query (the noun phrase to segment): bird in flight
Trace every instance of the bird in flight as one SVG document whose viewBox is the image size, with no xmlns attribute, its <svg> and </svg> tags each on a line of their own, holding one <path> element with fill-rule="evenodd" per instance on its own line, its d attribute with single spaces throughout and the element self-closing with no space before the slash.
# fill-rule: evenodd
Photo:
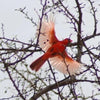
<svg viewBox="0 0 100 100">
<path fill-rule="evenodd" d="M 55 34 L 55 24 L 53 18 L 50 19 L 50 17 L 47 21 L 44 17 L 41 24 L 41 28 L 39 28 L 41 29 L 37 28 L 37 35 L 39 35 L 39 46 L 46 52 L 43 55 L 34 61 L 32 63 L 30 66 L 31 69 L 37 71 L 42 67 L 45 62 L 49 59 L 51 66 L 52 66 L 56 69 L 63 73 L 63 74 L 67 74 L 74 75 L 79 72 L 80 69 L 82 64 L 81 64 L 73 59 L 69 56 L 68 55 L 65 49 L 66 49 L 66 47 L 73 41 L 69 38 L 66 38 L 63 40 L 62 41 L 58 40 Z"/>
</svg>

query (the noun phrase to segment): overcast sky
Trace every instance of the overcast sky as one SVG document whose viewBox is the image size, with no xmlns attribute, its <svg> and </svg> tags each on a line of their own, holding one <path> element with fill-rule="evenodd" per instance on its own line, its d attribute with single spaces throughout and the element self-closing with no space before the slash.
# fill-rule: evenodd
<svg viewBox="0 0 100 100">
<path fill-rule="evenodd" d="M 1 24 L 2 22 L 4 24 L 4 28 L 6 36 L 10 38 L 16 36 L 16 34 L 18 38 L 22 40 L 20 41 L 26 41 L 30 40 L 34 35 L 36 30 L 36 28 L 32 26 L 34 25 L 24 17 L 24 15 L 17 11 L 14 10 L 17 9 L 26 7 L 26 11 L 28 11 L 29 15 L 30 16 L 35 17 L 34 15 L 36 14 L 34 10 L 34 8 L 38 11 L 39 11 L 40 5 L 39 0 L 0 0 L 0 28 L 1 28 Z M 61 22 L 57 22 L 57 24 L 59 24 L 57 27 L 56 25 L 57 29 L 57 33 L 65 32 L 69 29 L 65 28 L 63 28 L 67 26 L 65 25 L 64 27 L 64 24 L 62 20 Z M 8 83 L 9 84 L 11 83 L 9 82 L 3 81 L 1 85 L 0 83 L 0 96 L 2 99 L 2 95 L 4 98 L 4 93 L 3 95 L 1 94 L 5 92 L 1 89 L 1 88 L 5 88 Z M 0 77 L 1 79 L 5 77 L 7 75 L 4 73 L 0 72 Z M 58 37 L 64 38 L 66 36 L 64 36 L 60 34 Z M 38 19 L 36 18 L 34 18 L 37 23 Z M 88 18 L 86 19 L 92 21 L 91 20 L 90 18 L 88 19 Z M 1 35 L 1 29 L 0 30 L 0 37 Z M 61 24 L 61 23 L 63 23 L 63 27 Z M 74 38 L 74 33 L 72 37 Z M 91 30 L 91 29 L 87 31 L 87 32 Z M 12 92 L 13 94 L 13 89 Z M 60 25 L 60 27 L 58 26 Z M 7 84 L 5 84 L 6 82 Z M 10 93 L 11 95 L 11 92 Z"/>
<path fill-rule="evenodd" d="M 26 11 L 30 14 L 28 15 L 33 17 L 34 14 L 35 16 L 34 11 L 34 7 L 35 9 L 39 8 L 39 2 L 35 2 L 39 0 L 0 0 L 0 24 L 3 23 L 4 25 L 4 27 L 6 35 L 10 36 L 8 37 L 13 36 L 17 34 L 17 36 L 23 40 L 24 40 L 24 39 L 26 35 L 27 39 L 31 36 L 29 35 L 33 35 L 31 34 L 34 33 L 34 29 L 32 24 L 24 17 L 24 15 L 17 11 L 14 10 L 17 9 L 26 7 Z"/>
<path fill-rule="evenodd" d="M 6 0 L 0 0 L 0 24 L 3 23 L 4 25 L 5 32 L 8 37 L 12 37 L 16 35 L 23 41 L 23 40 L 27 40 L 26 41 L 33 37 L 34 34 L 36 30 L 35 26 L 34 28 L 31 22 L 27 20 L 23 14 L 15 10 L 16 9 L 27 7 L 26 8 L 25 12 L 26 10 L 31 18 L 32 16 L 33 18 L 36 22 L 38 22 L 38 18 L 34 15 L 36 15 L 36 11 L 35 13 L 34 9 L 39 12 L 39 8 L 41 7 L 40 4 L 39 0 L 8 0 L 10 1 Z M 64 38 L 65 37 L 61 35 L 61 33 L 66 32 L 70 29 L 68 29 L 66 28 L 66 24 L 64 29 L 64 24 L 65 24 L 64 21 L 60 21 L 63 20 L 65 19 L 62 18 L 61 17 L 59 22 L 56 23 L 56 27 L 58 27 L 57 31 L 55 32 L 60 34 L 58 34 L 58 37 Z M 59 19 L 59 17 L 56 17 L 56 20 Z M 62 23 L 63 25 L 63 26 L 61 25 Z M 27 39 L 25 38 L 26 36 L 27 38 Z M 60 24 L 60 28 L 59 26 Z"/>
</svg>

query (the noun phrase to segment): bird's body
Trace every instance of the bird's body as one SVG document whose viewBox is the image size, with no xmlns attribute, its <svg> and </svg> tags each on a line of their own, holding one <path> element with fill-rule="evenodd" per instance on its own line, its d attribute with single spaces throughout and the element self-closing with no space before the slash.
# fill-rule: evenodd
<svg viewBox="0 0 100 100">
<path fill-rule="evenodd" d="M 52 66 L 59 70 L 61 72 L 65 74 L 66 74 L 70 73 L 68 74 L 72 75 L 78 72 L 81 65 L 81 64 L 74 60 L 70 57 L 68 56 L 66 50 L 65 52 L 66 47 L 70 42 L 71 44 L 71 40 L 67 38 L 61 41 L 59 41 L 55 35 L 54 24 L 55 23 L 51 20 L 50 19 L 47 23 L 46 20 L 43 20 L 40 32 L 39 42 L 39 46 L 45 51 L 44 55 L 43 55 L 33 62 L 30 66 L 31 69 L 37 71 L 40 69 L 45 62 L 45 61 L 49 59 Z M 37 34 L 39 34 L 39 32 L 37 29 Z"/>
</svg>

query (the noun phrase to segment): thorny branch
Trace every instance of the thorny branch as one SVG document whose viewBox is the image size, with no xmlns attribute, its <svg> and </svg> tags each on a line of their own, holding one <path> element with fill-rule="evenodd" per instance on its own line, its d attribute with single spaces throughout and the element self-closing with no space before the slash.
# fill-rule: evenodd
<svg viewBox="0 0 100 100">
<path fill-rule="evenodd" d="M 78 47 L 78 52 L 77 55 L 78 55 L 77 58 L 79 59 L 76 59 L 80 62 L 81 55 L 82 49 L 81 36 L 82 32 L 81 34 L 82 30 L 82 10 L 80 5 L 79 0 L 75 0 L 76 2 L 77 7 L 78 11 L 79 18 L 77 26 L 78 26 L 77 40 L 78 45 L 77 49 Z"/>
<path fill-rule="evenodd" d="M 76 82 L 87 82 L 94 83 L 98 84 L 98 81 L 85 80 L 71 79 L 65 79 L 58 82 L 59 87 L 67 85 L 70 84 L 72 84 Z M 57 83 L 50 85 L 38 92 L 36 95 L 32 96 L 30 100 L 35 100 L 41 96 L 41 95 L 45 94 L 45 93 L 57 88 L 58 88 L 58 86 L 55 84 Z"/>
<path fill-rule="evenodd" d="M 8 68 L 8 66 L 5 62 L 5 65 L 4 65 L 8 74 L 9 77 L 12 82 L 12 83 L 16 89 L 18 93 L 23 100 L 26 100 L 23 95 L 20 91 L 20 90 L 16 84 L 15 83 L 12 77 Z"/>
<path fill-rule="evenodd" d="M 2 35 L 0 35 L 0 62 L 1 66 L 0 67 L 0 71 L 8 73 L 9 78 L 15 88 L 16 91 L 17 89 L 18 94 L 15 94 L 18 96 L 15 96 L 14 95 L 6 99 L 10 99 L 19 96 L 17 97 L 21 96 L 19 97 L 24 100 L 28 97 L 29 98 L 31 93 L 31 100 L 35 100 L 41 97 L 42 99 L 46 99 L 47 98 L 48 100 L 52 98 L 50 94 L 50 90 L 53 94 L 53 95 L 58 96 L 58 100 L 59 100 L 59 98 L 63 100 L 64 99 L 66 100 L 66 98 L 73 99 L 71 98 L 78 100 L 79 98 L 81 99 L 96 98 L 99 94 L 100 96 L 100 86 L 99 88 L 100 82 L 100 76 L 99 78 L 100 70 L 100 65 L 97 63 L 100 62 L 100 53 L 96 53 L 100 50 L 100 44 L 97 40 L 98 44 L 99 45 L 94 46 L 88 45 L 87 44 L 88 41 L 100 36 L 100 32 L 96 31 L 98 30 L 98 25 L 99 21 L 97 18 L 97 13 L 98 11 L 94 4 L 97 1 L 93 2 L 92 0 L 88 0 L 88 2 L 91 8 L 89 13 L 90 13 L 93 18 L 94 25 L 93 26 L 93 32 L 89 35 L 84 36 L 85 30 L 83 30 L 84 23 L 83 25 L 84 20 L 83 14 L 85 13 L 83 10 L 87 4 L 87 2 L 78 0 L 74 0 L 74 1 L 76 5 L 72 8 L 76 10 L 75 14 L 79 15 L 77 17 L 73 14 L 69 8 L 70 4 L 66 6 L 67 3 L 63 0 L 54 1 L 54 0 L 51 1 L 47 0 L 40 0 L 40 3 L 42 7 L 41 10 L 41 14 L 37 13 L 40 21 L 39 26 L 39 32 L 38 37 L 36 43 L 32 40 L 27 43 L 21 41 L 16 38 L 10 39 L 6 37 L 5 32 L 4 26 L 3 23 L 1 27 L 2 33 Z M 41 27 L 43 16 L 48 16 L 48 14 L 54 7 L 55 12 L 57 12 L 63 14 L 69 21 L 69 22 L 65 24 L 71 24 L 74 30 L 77 35 L 77 41 L 69 45 L 69 46 L 74 48 L 76 50 L 77 48 L 77 56 L 72 56 L 86 65 L 86 69 L 76 76 L 81 76 L 81 78 L 80 79 L 76 78 L 71 78 L 70 75 L 66 78 L 65 74 L 64 76 L 65 79 L 60 79 L 56 76 L 57 72 L 56 74 L 51 67 L 51 65 L 48 60 L 49 68 L 44 71 L 44 70 L 39 73 L 30 72 L 28 68 L 27 69 L 28 65 L 26 61 L 34 52 L 38 52 L 42 51 L 43 52 L 39 47 L 38 45 Z M 96 94 L 94 89 L 93 91 L 95 94 L 86 97 L 85 94 L 80 91 L 79 91 L 79 95 L 77 89 L 77 87 L 78 83 L 89 83 L 93 85 L 95 84 L 97 92 Z M 32 26 L 37 26 L 37 24 L 34 20 L 34 18 L 30 17 L 26 11 L 26 6 L 25 8 L 16 10 L 22 13 L 25 17 L 27 19 L 34 25 Z M 89 63 L 85 62 L 82 62 L 82 57 L 86 56 L 86 54 L 89 58 Z M 69 89 L 67 93 L 65 93 L 64 89 Z M 87 72 L 91 77 L 86 76 Z M 18 87 L 22 87 L 23 86 L 22 90 Z M 26 86 L 25 82 L 26 83 L 28 84 Z M 15 78 L 17 79 L 19 80 L 15 80 Z M 78 88 L 80 90 L 82 88 Z M 44 76 L 41 75 L 45 74 L 44 75 Z"/>
</svg>

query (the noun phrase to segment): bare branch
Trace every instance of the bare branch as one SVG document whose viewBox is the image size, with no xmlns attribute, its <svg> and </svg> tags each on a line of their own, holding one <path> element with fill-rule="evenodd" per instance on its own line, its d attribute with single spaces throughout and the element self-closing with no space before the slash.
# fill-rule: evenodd
<svg viewBox="0 0 100 100">
<path fill-rule="evenodd" d="M 19 90 L 15 83 L 12 77 L 11 76 L 10 72 L 8 68 L 8 65 L 5 63 L 4 65 L 8 74 L 8 75 L 10 79 L 17 91 L 20 96 L 23 100 L 26 100 L 23 95 L 20 91 L 20 88 Z"/>
<path fill-rule="evenodd" d="M 87 80 L 83 80 L 69 79 L 65 79 L 63 80 L 58 82 L 59 86 L 59 87 L 67 85 L 70 84 L 72 84 L 76 82 L 85 82 L 94 83 L 98 84 L 98 81 Z M 45 94 L 45 93 L 57 88 L 58 88 L 58 86 L 55 84 L 57 83 L 50 85 L 40 91 L 34 95 L 32 96 L 30 100 L 34 100 L 38 99 L 41 95 Z"/>
</svg>

